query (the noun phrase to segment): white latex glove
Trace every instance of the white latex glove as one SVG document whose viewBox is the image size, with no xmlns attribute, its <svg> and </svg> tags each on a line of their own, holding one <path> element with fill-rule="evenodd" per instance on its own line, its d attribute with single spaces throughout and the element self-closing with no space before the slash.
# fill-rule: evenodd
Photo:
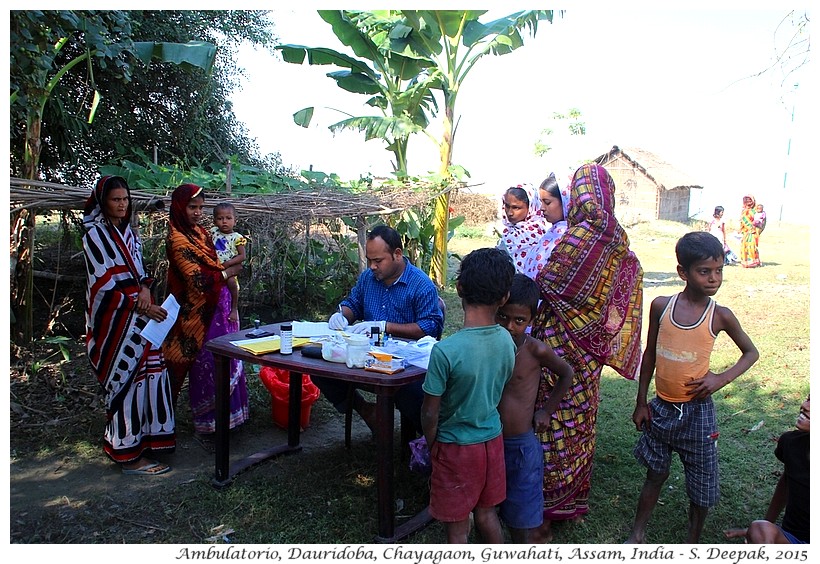
<svg viewBox="0 0 820 564">
<path fill-rule="evenodd" d="M 386 322 L 384 321 L 366 321 L 355 324 L 348 328 L 348 332 L 358 334 L 362 334 L 366 333 L 370 334 L 372 328 L 378 326 L 383 334 L 385 330 Z"/>
<path fill-rule="evenodd" d="M 377 323 L 375 322 L 361 322 L 351 326 L 347 328 L 347 333 L 358 334 L 365 334 L 369 333 L 371 327 Z"/>
<path fill-rule="evenodd" d="M 349 323 L 347 319 L 341 312 L 333 313 L 328 322 L 329 329 L 334 330 L 343 330 L 348 327 Z"/>
</svg>

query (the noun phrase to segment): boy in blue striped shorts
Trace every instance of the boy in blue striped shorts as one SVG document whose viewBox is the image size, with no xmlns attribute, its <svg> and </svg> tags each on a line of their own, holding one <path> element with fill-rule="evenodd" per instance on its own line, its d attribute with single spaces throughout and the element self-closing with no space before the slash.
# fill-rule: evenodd
<svg viewBox="0 0 820 564">
<path fill-rule="evenodd" d="M 728 308 L 717 305 L 712 298 L 721 286 L 724 260 L 722 243 L 709 232 L 692 232 L 683 236 L 676 245 L 677 273 L 686 284 L 683 291 L 675 296 L 656 297 L 651 304 L 646 348 L 642 361 L 636 406 L 632 418 L 638 430 L 643 432 L 634 450 L 635 457 L 647 468 L 646 478 L 641 491 L 632 532 L 627 542 L 641 543 L 645 542 L 646 526 L 658 499 L 662 487 L 669 475 L 672 453 L 677 452 L 683 464 L 689 501 L 687 544 L 698 543 L 709 508 L 717 503 L 719 495 L 716 418 L 712 395 L 749 369 L 759 359 L 759 353 L 733 313 Z M 725 331 L 742 353 L 736 364 L 719 374 L 713 373 L 708 366 L 715 339 L 721 331 Z M 647 392 L 654 373 L 656 397 L 647 404 Z"/>
</svg>

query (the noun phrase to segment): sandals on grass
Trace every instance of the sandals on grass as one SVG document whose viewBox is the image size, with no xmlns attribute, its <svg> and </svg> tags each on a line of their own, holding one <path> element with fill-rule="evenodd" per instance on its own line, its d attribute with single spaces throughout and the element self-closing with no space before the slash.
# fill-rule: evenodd
<svg viewBox="0 0 820 564">
<path fill-rule="evenodd" d="M 150 461 L 149 463 L 142 467 L 130 469 L 128 468 L 122 467 L 122 473 L 125 475 L 142 475 L 149 476 L 160 475 L 168 472 L 171 470 L 170 466 L 164 464 L 157 461 Z"/>
</svg>

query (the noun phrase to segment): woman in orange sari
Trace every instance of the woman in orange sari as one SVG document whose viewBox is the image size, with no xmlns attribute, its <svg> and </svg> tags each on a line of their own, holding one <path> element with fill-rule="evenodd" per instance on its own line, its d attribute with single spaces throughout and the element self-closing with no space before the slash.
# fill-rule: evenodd
<svg viewBox="0 0 820 564">
<path fill-rule="evenodd" d="M 242 271 L 241 264 L 224 268 L 218 259 L 210 234 L 199 224 L 204 206 L 204 195 L 201 187 L 191 184 L 184 184 L 173 190 L 170 214 L 170 227 L 166 250 L 169 262 L 168 273 L 168 289 L 180 305 L 178 318 L 162 347 L 172 382 L 173 399 L 175 404 L 187 376 L 189 380 L 189 396 L 195 432 L 201 435 L 215 433 L 215 368 L 213 354 L 203 349 L 204 343 L 216 337 L 240 330 L 237 322 L 230 322 L 231 299 L 226 280 Z M 231 359 L 230 378 L 230 429 L 248 420 L 248 395 L 245 375 L 240 361 Z"/>
<path fill-rule="evenodd" d="M 596 437 L 596 427 L 601 373 L 604 365 L 611 366 L 626 379 L 634 379 L 639 369 L 641 354 L 642 286 L 643 271 L 637 257 L 629 248 L 629 239 L 614 215 L 615 183 L 602 166 L 586 164 L 576 171 L 570 184 L 566 231 L 557 241 L 549 259 L 536 278 L 543 298 L 532 327 L 532 336 L 544 341 L 564 360 L 573 367 L 574 375 L 569 392 L 560 400 L 557 410 L 551 415 L 548 431 L 537 434 L 544 450 L 544 521 L 537 533 L 537 542 L 549 542 L 552 537 L 551 525 L 553 521 L 578 519 L 587 513 Z M 546 403 L 559 377 L 545 368 L 535 409 Z"/>
<path fill-rule="evenodd" d="M 749 268 L 762 266 L 759 256 L 759 231 L 754 220 L 756 205 L 755 198 L 750 195 L 743 196 L 743 207 L 740 220 L 741 243 L 740 254 L 740 263 L 742 267 Z"/>
</svg>

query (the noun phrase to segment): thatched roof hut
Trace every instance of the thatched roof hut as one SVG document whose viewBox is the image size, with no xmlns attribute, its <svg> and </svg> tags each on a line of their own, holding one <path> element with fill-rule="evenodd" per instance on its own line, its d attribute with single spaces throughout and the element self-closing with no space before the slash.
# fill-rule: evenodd
<svg viewBox="0 0 820 564">
<path fill-rule="evenodd" d="M 595 162 L 605 167 L 616 182 L 617 213 L 620 220 L 629 223 L 659 219 L 686 222 L 690 216 L 690 202 L 692 198 L 692 190 L 702 190 L 702 186 L 685 173 L 655 154 L 639 148 L 620 149 L 616 144 L 612 149 L 596 158 Z"/>
</svg>

